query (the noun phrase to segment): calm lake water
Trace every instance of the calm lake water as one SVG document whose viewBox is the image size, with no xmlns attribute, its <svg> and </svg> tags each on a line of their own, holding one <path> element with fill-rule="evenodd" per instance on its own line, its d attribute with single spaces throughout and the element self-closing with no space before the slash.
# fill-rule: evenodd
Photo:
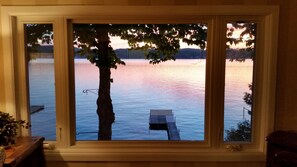
<svg viewBox="0 0 297 167">
<path fill-rule="evenodd" d="M 204 140 L 204 127 L 205 65 L 205 60 L 193 59 L 190 60 L 179 60 L 167 62 L 157 65 L 152 65 L 144 60 L 125 60 L 126 66 L 119 66 L 116 70 L 112 69 L 112 77 L 114 81 L 111 86 L 111 95 L 116 119 L 113 125 L 113 140 L 167 140 L 167 131 L 149 130 L 149 113 L 151 109 L 170 109 L 173 111 L 177 126 L 182 140 Z M 31 105 L 45 105 L 45 110 L 31 115 L 32 129 L 32 135 L 38 135 L 45 136 L 47 140 L 55 140 L 55 104 L 54 81 L 54 68 L 52 59 L 37 59 L 29 62 L 29 72 Z M 98 89 L 98 68 L 83 59 L 75 59 L 76 124 L 77 140 L 96 140 L 98 128 L 98 117 L 96 113 L 96 104 L 97 94 L 91 92 L 87 93 L 82 92 L 87 89 Z M 243 107 L 249 108 L 242 99 L 244 92 L 248 92 L 248 85 L 251 81 L 252 61 L 248 60 L 243 63 L 233 62 L 227 62 L 226 76 L 225 115 L 225 129 L 232 127 L 236 127 L 237 123 L 248 117 L 243 118 Z"/>
</svg>

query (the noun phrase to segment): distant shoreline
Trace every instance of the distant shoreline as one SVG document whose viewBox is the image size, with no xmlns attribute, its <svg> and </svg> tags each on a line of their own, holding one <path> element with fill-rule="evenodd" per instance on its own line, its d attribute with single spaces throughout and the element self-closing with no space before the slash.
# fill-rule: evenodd
<svg viewBox="0 0 297 167">
<path fill-rule="evenodd" d="M 181 48 L 175 56 L 176 59 L 206 59 L 207 52 L 206 50 L 189 48 Z M 120 59 L 145 59 L 145 52 L 141 50 L 131 50 L 127 48 L 124 48 L 120 49 L 116 49 L 114 50 L 117 55 Z M 31 59 L 38 58 L 53 58 L 53 47 L 52 45 L 48 45 L 46 46 L 40 46 L 36 48 L 36 50 L 31 52 L 30 55 Z M 252 58 L 253 51 L 242 50 L 232 49 L 228 49 L 226 50 L 227 54 L 227 59 L 248 59 Z M 75 56 L 74 54 L 75 59 L 80 59 L 87 58 L 78 54 L 79 48 L 74 48 L 75 50 Z"/>
</svg>

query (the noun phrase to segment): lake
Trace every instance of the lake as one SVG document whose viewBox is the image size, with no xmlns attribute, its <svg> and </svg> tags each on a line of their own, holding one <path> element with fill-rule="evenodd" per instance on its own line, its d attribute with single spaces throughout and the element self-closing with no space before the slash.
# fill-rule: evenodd
<svg viewBox="0 0 297 167">
<path fill-rule="evenodd" d="M 117 69 L 112 69 L 112 77 L 114 82 L 111 85 L 111 95 L 116 119 L 112 128 L 113 132 L 112 137 L 113 140 L 168 140 L 166 131 L 152 130 L 149 129 L 149 114 L 151 109 L 172 109 L 177 127 L 180 133 L 181 140 L 204 140 L 204 126 L 205 66 L 205 59 L 180 59 L 163 63 L 156 65 L 149 64 L 147 60 L 127 59 L 125 66 L 119 65 Z M 45 136 L 46 140 L 55 140 L 55 102 L 54 79 L 54 67 L 52 59 L 37 59 L 29 62 L 30 98 L 30 105 L 45 105 L 45 110 L 31 115 L 32 129 L 32 135 Z M 91 64 L 86 59 L 75 59 L 75 78 L 76 112 L 76 140 L 96 140 L 98 128 L 98 117 L 96 113 L 96 104 L 99 72 L 97 67 Z M 251 60 L 247 60 L 243 63 L 227 61 L 226 75 L 225 116 L 225 129 L 236 127 L 237 123 L 249 117 L 243 118 L 243 108 L 250 108 L 243 101 L 244 92 L 248 92 L 248 84 L 251 83 L 253 62 Z M 84 94 L 85 89 L 90 91 Z"/>
</svg>

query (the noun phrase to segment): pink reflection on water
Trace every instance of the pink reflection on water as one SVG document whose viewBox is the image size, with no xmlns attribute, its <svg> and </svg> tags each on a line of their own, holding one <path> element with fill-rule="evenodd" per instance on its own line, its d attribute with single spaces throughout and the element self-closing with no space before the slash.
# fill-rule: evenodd
<svg viewBox="0 0 297 167">
<path fill-rule="evenodd" d="M 114 80 L 114 84 L 121 84 L 121 90 L 126 91 L 138 85 L 146 85 L 147 88 L 154 90 L 160 90 L 169 92 L 175 96 L 183 96 L 186 98 L 194 98 L 191 95 L 197 96 L 197 93 L 204 95 L 205 75 L 205 61 L 197 60 L 182 60 L 170 61 L 159 64 L 153 65 L 147 61 L 139 60 L 129 60 L 126 62 L 126 66 L 119 66 L 117 70 L 112 70 L 112 76 Z M 193 89 L 199 91 L 193 91 L 192 87 Z M 116 82 L 120 80 L 120 83 Z M 201 85 L 198 87 L 195 85 Z"/>
</svg>

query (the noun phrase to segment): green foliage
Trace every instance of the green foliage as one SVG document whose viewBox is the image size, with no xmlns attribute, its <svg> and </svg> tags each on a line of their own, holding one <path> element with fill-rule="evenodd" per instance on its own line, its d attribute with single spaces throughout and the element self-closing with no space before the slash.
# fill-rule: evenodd
<svg viewBox="0 0 297 167">
<path fill-rule="evenodd" d="M 227 49 L 226 52 L 226 58 L 230 60 L 229 61 L 233 62 L 231 61 L 243 62 L 247 59 L 249 59 L 253 58 L 254 54 L 254 50 L 249 50 L 251 49 L 242 48 L 244 49 Z"/>
<path fill-rule="evenodd" d="M 53 40 L 53 28 L 52 24 L 26 24 L 24 28 L 25 30 L 25 36 L 27 44 L 34 52 L 36 48 L 36 46 L 40 46 L 40 44 L 52 44 Z"/>
<path fill-rule="evenodd" d="M 227 136 L 225 139 L 227 141 L 237 141 L 250 142 L 251 140 L 251 126 L 250 121 L 246 120 L 242 122 L 240 122 L 238 123 L 237 128 L 231 128 L 230 130 L 226 130 Z"/>
<path fill-rule="evenodd" d="M 26 52 L 27 60 L 29 61 L 35 59 L 37 58 L 29 53 L 34 52 L 39 52 L 39 49 L 42 47 L 38 47 L 42 44 L 49 44 L 49 45 L 53 44 L 53 28 L 52 24 L 25 24 L 24 26 L 25 36 L 26 48 Z"/>
<path fill-rule="evenodd" d="M 73 26 L 74 44 L 81 49 L 77 52 L 81 55 L 87 56 L 89 61 L 99 67 L 104 65 L 106 67 L 106 62 L 104 63 L 101 59 L 102 55 L 101 54 L 102 50 L 99 48 L 99 44 L 102 40 L 103 34 L 102 32 L 107 32 L 109 36 L 118 36 L 122 39 L 128 41 L 128 44 L 132 50 L 145 50 L 145 58 L 154 64 L 170 60 L 175 60 L 174 56 L 180 48 L 180 40 L 190 45 L 195 45 L 200 47 L 200 49 L 205 49 L 207 38 L 207 27 L 203 24 L 74 24 Z M 43 44 L 51 44 L 53 40 L 53 28 L 51 24 L 27 24 L 25 27 L 27 45 L 33 50 L 42 43 Z M 112 47 L 108 45 L 108 54 L 109 60 L 107 65 L 111 68 L 116 68 L 118 64 L 125 64 L 115 53 Z M 109 38 L 105 40 L 109 44 L 110 42 Z"/>
<path fill-rule="evenodd" d="M 118 30 L 110 34 L 114 36 L 119 36 L 123 39 L 128 41 L 129 46 L 133 49 L 146 51 L 145 58 L 151 61 L 149 63 L 155 64 L 169 60 L 175 60 L 175 54 L 179 51 L 180 47 L 180 40 L 190 45 L 194 45 L 198 46 L 202 49 L 205 49 L 207 37 L 207 27 L 203 24 L 137 24 L 135 25 L 114 25 L 114 29 Z M 140 44 L 144 43 L 144 45 Z"/>
<path fill-rule="evenodd" d="M 75 24 L 73 28 L 75 30 L 73 31 L 74 37 L 74 45 L 75 45 L 81 49 L 77 52 L 82 56 L 87 56 L 87 58 L 91 63 L 96 65 L 98 67 L 103 66 L 107 66 L 110 68 L 117 68 L 117 64 L 120 64 L 125 65 L 125 63 L 119 58 L 117 56 L 115 52 L 111 46 L 109 45 L 110 41 L 108 34 L 112 29 L 111 28 L 112 25 L 106 24 Z M 106 47 L 107 51 L 99 45 L 102 43 L 107 43 L 108 47 L 107 48 Z M 108 53 L 105 56 L 104 53 Z M 105 59 L 107 56 L 107 60 Z"/>
<path fill-rule="evenodd" d="M 141 50 L 145 51 L 145 58 L 154 64 L 170 60 L 175 60 L 174 56 L 180 48 L 180 40 L 190 45 L 196 45 L 203 49 L 205 49 L 207 37 L 207 29 L 205 25 L 201 24 L 105 24 L 107 25 L 99 24 L 74 24 L 74 44 L 81 48 L 80 55 L 87 55 L 90 62 L 99 66 L 101 65 L 100 60 L 101 55 L 100 54 L 99 44 L 102 40 L 101 31 L 107 31 L 109 36 L 119 36 L 122 40 L 127 40 L 131 50 Z M 124 62 L 119 59 L 110 45 L 109 46 L 110 68 L 116 68 L 116 64 L 124 64 Z M 109 39 L 105 41 L 110 43 Z"/>
<path fill-rule="evenodd" d="M 253 98 L 252 94 L 252 93 L 249 92 L 245 92 L 244 95 L 243 99 L 247 105 L 252 106 L 253 99 L 252 96 Z M 250 85 L 248 86 L 250 91 L 252 92 L 253 88 L 253 85 L 252 84 L 248 84 Z"/>
<path fill-rule="evenodd" d="M 15 138 L 17 134 L 17 130 L 19 127 L 28 128 L 29 128 L 30 124 L 27 122 L 23 120 L 16 120 L 11 116 L 7 113 L 0 111 L 0 146 L 7 146 L 15 143 Z"/>
<path fill-rule="evenodd" d="M 226 39 L 227 39 L 226 46 L 228 48 L 230 48 L 230 44 L 231 45 L 235 44 L 236 45 L 240 43 L 245 43 L 246 46 L 247 47 L 240 50 L 244 53 L 245 52 L 251 54 L 251 58 L 254 59 L 255 57 L 255 48 L 256 36 L 257 24 L 255 23 L 251 23 L 247 22 L 249 23 L 232 23 L 232 26 L 231 26 L 227 28 Z M 233 36 L 235 31 L 236 30 L 242 30 L 238 38 L 237 38 Z M 230 59 L 230 61 L 244 61 L 245 59 L 240 58 L 238 59 Z"/>
<path fill-rule="evenodd" d="M 227 44 L 231 44 L 229 45 L 235 44 L 239 44 L 240 42 L 244 42 L 248 48 L 252 48 L 255 43 L 256 39 L 256 34 L 257 24 L 255 23 L 232 23 L 232 26 L 228 28 L 227 29 L 226 38 L 227 36 Z M 234 32 L 237 28 L 237 30 L 242 30 L 238 38 L 234 38 L 233 36 Z"/>
</svg>

